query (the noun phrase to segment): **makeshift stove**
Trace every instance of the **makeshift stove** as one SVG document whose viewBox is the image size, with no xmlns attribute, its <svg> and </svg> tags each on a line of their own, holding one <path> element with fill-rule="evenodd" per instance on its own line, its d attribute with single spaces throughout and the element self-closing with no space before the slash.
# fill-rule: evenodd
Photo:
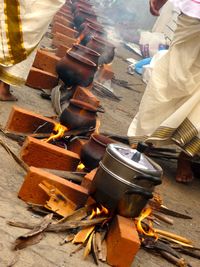
<svg viewBox="0 0 200 267">
<path fill-rule="evenodd" d="M 130 147 L 115 143 L 111 144 L 104 139 L 97 139 L 95 134 L 92 140 L 99 145 L 103 143 L 104 153 L 98 159 L 99 167 L 88 172 L 81 160 L 81 152 L 85 144 L 78 143 L 76 138 L 76 153 L 68 150 L 69 146 L 68 142 L 69 137 L 65 138 L 65 134 L 70 132 L 67 127 L 53 120 L 19 108 L 14 107 L 7 124 L 7 135 L 11 130 L 14 137 L 26 138 L 21 154 L 26 164 L 30 165 L 26 176 L 18 195 L 23 200 L 28 203 L 28 207 L 31 211 L 45 216 L 40 224 L 34 225 L 22 222 L 9 222 L 10 225 L 31 229 L 28 233 L 19 237 L 15 243 L 15 249 L 22 249 L 29 245 L 38 243 L 43 237 L 43 232 L 65 232 L 66 236 L 61 244 L 71 242 L 79 245 L 72 254 L 83 248 L 84 259 L 91 253 L 97 265 L 100 260 L 114 266 L 131 266 L 135 256 L 141 246 L 153 253 L 158 253 L 163 257 L 179 266 L 189 266 L 179 253 L 188 254 L 199 257 L 189 239 L 155 228 L 152 224 L 163 222 L 172 224 L 173 220 L 162 213 L 186 219 L 192 218 L 168 209 L 164 206 L 159 196 L 154 193 L 155 186 L 161 184 L 162 169 L 154 162 L 143 154 L 147 146 L 141 144 L 137 150 L 130 149 Z M 33 161 L 29 160 L 27 149 Z M 87 139 L 92 134 L 87 132 Z M 120 252 L 120 257 L 115 256 Z M 88 143 L 88 139 L 83 140 Z M 77 137 L 74 133 L 73 138 Z"/>
</svg>

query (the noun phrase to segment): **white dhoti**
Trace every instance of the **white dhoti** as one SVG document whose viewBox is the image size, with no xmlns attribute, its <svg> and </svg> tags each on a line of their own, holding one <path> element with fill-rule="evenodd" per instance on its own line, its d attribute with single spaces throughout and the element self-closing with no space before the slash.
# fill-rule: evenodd
<svg viewBox="0 0 200 267">
<path fill-rule="evenodd" d="M 200 153 L 200 20 L 181 14 L 178 19 L 177 29 L 175 33 L 174 40 L 169 50 L 157 63 L 152 73 L 151 79 L 147 87 L 141 102 L 138 113 L 131 123 L 128 132 L 130 143 L 135 143 L 141 140 L 158 145 L 174 143 L 178 144 L 188 155 L 193 156 Z"/>
<path fill-rule="evenodd" d="M 22 84 L 25 82 L 34 59 L 37 47 L 40 41 L 47 30 L 49 24 L 55 14 L 65 2 L 65 0 L 0 0 L 0 80 L 11 85 L 17 86 Z"/>
</svg>

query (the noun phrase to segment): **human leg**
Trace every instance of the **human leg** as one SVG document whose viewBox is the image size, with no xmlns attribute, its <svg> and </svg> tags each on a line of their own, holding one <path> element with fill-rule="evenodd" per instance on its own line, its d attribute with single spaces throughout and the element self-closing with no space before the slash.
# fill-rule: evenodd
<svg viewBox="0 0 200 267">
<path fill-rule="evenodd" d="M 191 161 L 191 157 L 186 154 L 183 152 L 181 152 L 179 156 L 177 164 L 176 181 L 182 183 L 188 183 L 192 181 L 193 179 L 192 166 Z"/>
<path fill-rule="evenodd" d="M 13 95 L 11 94 L 10 89 L 10 85 L 2 81 L 0 81 L 0 101 L 17 101 L 17 98 Z"/>
</svg>

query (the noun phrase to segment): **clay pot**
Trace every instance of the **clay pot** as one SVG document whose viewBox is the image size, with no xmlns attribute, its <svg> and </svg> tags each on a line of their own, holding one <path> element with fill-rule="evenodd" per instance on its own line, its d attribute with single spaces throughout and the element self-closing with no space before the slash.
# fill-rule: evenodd
<svg viewBox="0 0 200 267">
<path fill-rule="evenodd" d="M 94 26 L 100 30 L 102 30 L 103 32 L 104 29 L 102 25 L 95 20 L 88 18 L 87 19 L 86 17 L 85 22 L 83 22 L 79 28 L 79 32 L 82 32 L 83 31 L 86 24 L 88 23 L 93 26 Z"/>
<path fill-rule="evenodd" d="M 115 141 L 103 135 L 93 134 L 90 139 L 83 147 L 81 151 L 81 161 L 85 166 L 88 170 L 91 170 L 97 167 L 98 167 L 99 163 L 103 157 L 106 151 L 106 148 L 108 144 L 115 143 Z"/>
<path fill-rule="evenodd" d="M 73 12 L 79 8 L 81 8 L 87 10 L 89 9 L 90 11 L 92 8 L 92 4 L 91 4 L 88 2 L 79 2 L 81 1 L 74 3 L 72 5 L 72 10 Z"/>
<path fill-rule="evenodd" d="M 87 18 L 92 18 L 90 19 L 96 20 L 97 18 L 96 13 L 95 15 L 94 11 L 82 9 L 77 9 L 74 14 L 74 23 L 78 30 L 80 26 Z"/>
<path fill-rule="evenodd" d="M 64 109 L 60 116 L 60 120 L 61 124 L 65 125 L 68 129 L 72 130 L 75 129 L 88 128 L 93 128 L 96 126 L 96 122 L 97 114 L 98 109 L 94 107 L 91 105 L 79 100 L 71 99 L 68 107 Z"/>
<path fill-rule="evenodd" d="M 107 41 L 101 38 L 97 37 L 92 37 L 88 43 L 85 45 L 88 47 L 99 53 L 101 55 L 99 59 L 99 65 L 106 64 L 107 64 L 111 63 L 114 58 L 115 52 L 115 46 L 110 43 Z"/>
<path fill-rule="evenodd" d="M 75 52 L 75 53 L 80 55 L 88 59 L 93 62 L 97 65 L 98 65 L 98 61 L 100 56 L 100 54 L 93 50 L 89 48 L 82 45 L 76 44 L 74 44 L 70 51 Z"/>
<path fill-rule="evenodd" d="M 74 52 L 70 51 L 66 52 L 66 56 L 61 59 L 58 63 L 56 67 L 56 70 L 60 79 L 64 82 L 67 87 L 78 85 L 85 87 L 89 86 L 92 82 L 94 77 L 94 75 L 97 69 L 97 65 L 93 62 L 86 58 Z"/>
<path fill-rule="evenodd" d="M 82 45 L 86 45 L 91 39 L 93 37 L 106 37 L 106 32 L 101 29 L 98 27 L 96 27 L 96 26 L 89 23 L 85 23 L 84 29 L 80 32 L 79 30 L 80 33 L 78 37 L 82 37 L 81 43 Z"/>
</svg>

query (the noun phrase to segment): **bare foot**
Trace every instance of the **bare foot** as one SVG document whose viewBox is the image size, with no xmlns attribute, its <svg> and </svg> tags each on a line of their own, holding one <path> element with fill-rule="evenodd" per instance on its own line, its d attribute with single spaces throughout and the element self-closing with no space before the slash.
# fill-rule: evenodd
<svg viewBox="0 0 200 267">
<path fill-rule="evenodd" d="M 7 84 L 1 81 L 0 82 L 0 101 L 17 101 L 17 98 L 13 95 L 11 94 L 10 89 L 10 85 Z"/>
<path fill-rule="evenodd" d="M 193 179 L 193 175 L 191 165 L 191 157 L 182 152 L 181 152 L 179 156 L 177 166 L 176 181 L 182 183 L 188 183 L 192 181 Z"/>
</svg>

